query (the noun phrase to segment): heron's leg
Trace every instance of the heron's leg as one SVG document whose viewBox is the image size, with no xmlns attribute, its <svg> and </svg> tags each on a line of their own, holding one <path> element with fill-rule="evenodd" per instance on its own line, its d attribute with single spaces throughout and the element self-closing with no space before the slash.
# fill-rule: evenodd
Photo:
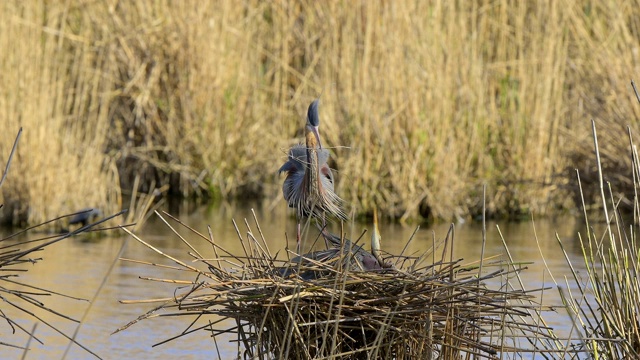
<svg viewBox="0 0 640 360">
<path fill-rule="evenodd" d="M 326 220 L 326 215 L 327 214 L 323 213 L 322 218 L 322 227 L 323 231 L 325 230 L 327 225 Z M 328 240 L 327 241 L 327 237 L 323 237 L 323 240 L 324 238 L 326 248 L 328 249 L 330 248 L 330 244 Z"/>
<path fill-rule="evenodd" d="M 301 253 L 301 224 L 302 223 L 298 222 L 297 227 L 296 246 L 296 252 L 299 256 Z"/>
</svg>

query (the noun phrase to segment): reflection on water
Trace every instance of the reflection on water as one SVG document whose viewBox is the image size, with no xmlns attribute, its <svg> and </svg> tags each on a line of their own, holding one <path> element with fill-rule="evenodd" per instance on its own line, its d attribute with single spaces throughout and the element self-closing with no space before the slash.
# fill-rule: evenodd
<svg viewBox="0 0 640 360">
<path fill-rule="evenodd" d="M 192 320 L 185 317 L 159 317 L 139 322 L 123 332 L 111 335 L 113 331 L 152 309 L 161 303 L 126 305 L 119 304 L 117 300 L 146 299 L 161 299 L 171 297 L 179 285 L 158 281 L 147 281 L 140 278 L 193 280 L 193 274 L 160 267 L 153 267 L 133 262 L 117 261 L 114 269 L 86 318 L 78 336 L 78 341 L 106 359 L 127 358 L 160 358 L 209 359 L 218 357 L 213 341 L 207 332 L 201 331 L 153 348 L 154 344 L 175 336 L 187 328 Z M 38 255 L 45 259 L 35 266 L 25 265 L 30 271 L 19 276 L 23 281 L 76 297 L 91 299 L 124 244 L 124 251 L 122 257 L 173 266 L 170 261 L 141 244 L 116 232 L 113 237 L 88 240 L 80 237 L 65 240 L 47 248 Z M 555 288 L 544 292 L 544 303 L 561 305 L 557 290 L 541 259 L 534 235 L 533 224 L 529 223 L 498 223 L 514 261 L 530 263 L 522 276 L 527 289 L 540 288 L 542 283 Z M 208 224 L 216 242 L 232 253 L 240 255 L 243 251 L 231 220 L 235 219 L 242 235 L 246 234 L 245 217 L 254 229 L 253 233 L 257 235 L 250 207 L 225 205 L 217 208 L 199 208 L 188 214 L 175 214 L 190 226 L 206 235 Z M 568 218 L 558 221 L 538 220 L 535 227 L 542 252 L 553 275 L 561 284 L 564 276 L 570 276 L 564 258 L 555 238 L 555 231 L 562 238 L 571 260 L 578 271 L 584 269 L 576 234 L 583 226 Z M 284 259 L 286 238 L 290 239 L 289 247 L 294 249 L 295 223 L 283 206 L 256 205 L 255 209 L 263 234 L 272 253 L 279 251 L 279 257 Z M 138 234 L 147 242 L 167 253 L 193 266 L 187 246 L 154 216 Z M 456 224 L 455 231 L 454 257 L 465 259 L 464 264 L 479 260 L 481 249 L 481 224 Z M 28 359 L 61 359 L 68 341 L 41 323 L 35 333 L 46 345 L 32 344 Z M 381 224 L 383 250 L 397 255 L 402 249 L 416 228 L 392 224 Z M 440 242 L 447 235 L 448 224 L 419 229 L 404 254 L 421 253 L 431 247 L 433 238 Z M 69 299 L 52 298 L 45 304 L 76 319 L 81 319 L 89 303 Z M 487 225 L 487 239 L 485 255 L 504 257 L 505 252 L 495 222 Z M 204 257 L 214 257 L 209 244 L 171 222 Z M 569 320 L 560 307 L 557 314 L 548 314 L 545 318 L 549 325 L 559 328 L 561 333 L 568 334 Z M 68 335 L 74 332 L 75 324 L 39 310 L 38 315 L 55 324 Z M 28 339 L 21 334 L 10 335 L 10 328 L 4 323 L 1 327 L 2 341 L 23 345 Z M 218 342 L 224 359 L 236 357 L 236 347 L 225 338 Z M 35 320 L 10 309 L 7 313 L 26 328 L 31 328 Z M 72 359 L 92 358 L 89 354 L 74 345 L 67 358 Z M 357 224 L 347 229 L 354 240 L 369 224 Z M 3 358 L 19 358 L 21 351 L 2 347 Z M 200 324 L 215 319 L 201 319 Z"/>
</svg>

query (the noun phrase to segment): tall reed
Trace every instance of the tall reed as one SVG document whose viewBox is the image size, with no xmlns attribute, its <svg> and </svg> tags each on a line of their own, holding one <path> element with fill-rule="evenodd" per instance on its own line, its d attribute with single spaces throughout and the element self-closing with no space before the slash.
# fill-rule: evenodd
<svg viewBox="0 0 640 360">
<path fill-rule="evenodd" d="M 633 219 L 626 219 L 622 215 L 619 207 L 622 196 L 614 196 L 611 185 L 604 184 L 603 160 L 600 156 L 600 149 L 594 121 L 593 134 L 595 141 L 598 186 L 601 197 L 603 217 L 607 222 L 598 228 L 591 222 L 583 199 L 585 230 L 579 237 L 586 269 L 585 275 L 577 272 L 565 252 L 571 281 L 575 283 L 577 290 L 573 292 L 561 292 L 569 313 L 574 321 L 574 338 L 581 339 L 582 349 L 589 352 L 594 359 L 628 359 L 640 357 L 640 320 L 638 316 L 640 301 L 640 284 L 639 277 L 640 261 L 637 234 L 639 224 L 640 204 L 636 191 L 640 186 L 640 163 L 635 142 L 630 131 L 628 138 L 630 149 L 629 155 L 633 182 L 633 195 L 626 194 L 633 199 Z M 558 240 L 564 251 L 564 243 L 558 236 Z M 580 177 L 578 172 L 577 181 L 580 187 Z"/>
</svg>

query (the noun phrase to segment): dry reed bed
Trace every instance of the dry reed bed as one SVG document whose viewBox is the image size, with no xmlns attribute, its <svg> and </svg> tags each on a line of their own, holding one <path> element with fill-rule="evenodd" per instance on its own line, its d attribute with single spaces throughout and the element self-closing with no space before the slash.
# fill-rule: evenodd
<svg viewBox="0 0 640 360">
<path fill-rule="evenodd" d="M 545 325 L 542 314 L 551 310 L 537 299 L 543 290 L 526 291 L 514 281 L 525 267 L 508 261 L 480 261 L 480 265 L 462 266 L 461 259 L 452 259 L 453 236 L 450 232 L 444 242 L 418 256 L 388 256 L 385 260 L 394 264 L 393 268 L 375 272 L 367 272 L 351 267 L 348 253 L 327 261 L 289 262 L 278 261 L 269 249 L 254 214 L 253 230 L 245 219 L 247 237 L 240 236 L 241 231 L 236 227 L 244 251 L 243 255 L 230 254 L 208 237 L 186 227 L 211 246 L 216 257 L 206 259 L 173 227 L 167 224 L 176 235 L 185 242 L 190 260 L 206 266 L 204 270 L 163 252 L 128 231 L 136 240 L 170 260 L 173 264 L 146 263 L 152 266 L 174 267 L 184 279 L 184 271 L 193 272 L 194 280 L 147 279 L 180 284 L 180 289 L 170 298 L 122 301 L 128 303 L 162 301 L 162 304 L 116 331 L 122 331 L 140 320 L 160 316 L 190 316 L 195 319 L 193 324 L 175 337 L 161 342 L 167 342 L 199 330 L 209 331 L 214 340 L 221 335 L 232 336 L 238 344 L 238 354 L 257 359 L 285 358 L 292 359 L 353 358 L 394 359 L 449 359 L 473 355 L 477 358 L 497 359 L 504 355 L 530 352 L 547 355 L 560 349 L 552 330 Z M 206 325 L 194 325 L 197 319 L 205 321 Z"/>
<path fill-rule="evenodd" d="M 1 9 L 7 20 L 0 23 L 0 47 L 13 50 L 0 53 L 0 123 L 6 130 L 21 125 L 29 129 L 19 165 L 24 176 L 10 181 L 3 190 L 10 220 L 25 219 L 33 223 L 89 206 L 118 207 L 121 189 L 129 191 L 139 176 L 138 189 L 144 193 L 168 184 L 171 192 L 228 198 L 256 193 L 273 200 L 278 192 L 274 173 L 286 155 L 284 150 L 302 127 L 304 110 L 309 101 L 322 93 L 323 136 L 337 157 L 337 190 L 360 213 L 380 207 L 385 215 L 407 219 L 423 215 L 447 220 L 480 213 L 479 183 L 486 182 L 495 192 L 487 200 L 488 213 L 541 214 L 569 207 L 564 170 L 572 153 L 586 151 L 579 146 L 589 133 L 576 125 L 592 116 L 614 126 L 637 116 L 639 110 L 626 106 L 628 75 L 637 72 L 636 54 L 640 6 L 626 1 L 597 2 L 583 1 L 399 2 L 331 2 L 327 4 L 300 0 L 252 2 L 219 1 L 170 3 L 147 0 L 132 2 L 96 2 L 77 0 L 65 2 L 3 2 Z M 0 144 L 9 144 L 11 140 L 0 133 Z"/>
</svg>

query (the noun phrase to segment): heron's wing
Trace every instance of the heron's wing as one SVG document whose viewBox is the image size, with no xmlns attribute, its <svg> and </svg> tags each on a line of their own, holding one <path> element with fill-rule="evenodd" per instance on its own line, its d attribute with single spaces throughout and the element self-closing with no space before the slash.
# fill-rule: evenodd
<svg viewBox="0 0 640 360">
<path fill-rule="evenodd" d="M 298 162 L 302 168 L 306 162 L 307 164 L 307 147 L 301 144 L 297 144 L 292 147 L 289 151 L 289 152 L 288 156 L 290 161 L 292 160 Z"/>
<path fill-rule="evenodd" d="M 301 263 L 304 265 L 309 265 L 311 264 L 310 260 L 322 262 L 335 257 L 339 254 L 339 248 L 331 248 L 329 249 L 321 250 L 301 255 L 302 256 L 297 256 L 291 259 L 291 263 Z"/>
<path fill-rule="evenodd" d="M 320 149 L 318 152 L 318 162 L 320 167 L 320 171 L 323 176 L 322 180 L 325 187 L 329 187 L 332 191 L 333 189 L 334 179 L 333 174 L 330 168 L 327 163 L 329 156 L 329 151 L 326 149 Z"/>
<path fill-rule="evenodd" d="M 322 177 L 323 186 L 330 188 L 333 192 L 334 186 L 334 179 L 333 174 L 330 168 L 326 164 L 321 167 L 320 171 L 323 176 Z"/>
<path fill-rule="evenodd" d="M 283 172 L 295 172 L 298 168 L 297 163 L 293 161 L 289 160 L 290 161 L 285 162 L 278 171 L 279 174 Z"/>
<path fill-rule="evenodd" d="M 337 235 L 329 232 L 328 230 L 324 229 L 318 225 L 318 229 L 321 230 L 321 234 L 323 238 L 333 245 L 334 247 L 339 248 L 344 245 L 344 252 L 345 251 L 350 251 L 353 253 L 359 252 L 363 252 L 368 253 L 360 245 L 352 243 L 349 239 L 344 239 L 344 244 L 342 239 Z"/>
<path fill-rule="evenodd" d="M 334 192 L 334 182 L 335 184 L 333 173 L 327 162 L 329 157 L 329 151 L 326 149 L 321 149 L 317 151 L 318 157 L 318 161 L 320 168 L 321 177 L 320 178 L 324 190 L 323 194 L 325 198 L 323 209 L 328 212 L 341 219 L 345 220 L 347 219 L 346 215 L 342 209 L 343 203 L 342 199 Z"/>
<path fill-rule="evenodd" d="M 294 146 L 289 150 L 288 157 L 288 161 L 279 169 L 279 173 L 287 172 L 286 178 L 283 184 L 283 195 L 290 207 L 298 208 L 304 196 L 304 181 L 305 167 L 307 156 L 306 147 L 299 144 Z"/>
<path fill-rule="evenodd" d="M 323 237 L 323 238 L 334 246 L 339 248 L 341 245 L 341 239 L 337 235 L 330 233 L 330 232 L 319 225 L 317 225 L 318 229 L 319 230 L 320 230 Z"/>
<path fill-rule="evenodd" d="M 324 148 L 317 150 L 318 156 L 318 162 L 321 166 L 328 163 L 328 161 L 330 154 L 329 150 L 325 148 Z"/>
<path fill-rule="evenodd" d="M 289 151 L 288 156 L 288 161 L 277 171 L 280 173 L 287 171 L 290 172 L 304 172 L 305 168 L 304 164 L 308 161 L 306 159 L 307 157 L 306 148 L 302 145 L 298 144 L 293 146 Z"/>
<path fill-rule="evenodd" d="M 325 149 L 318 149 L 314 152 L 318 158 L 318 162 L 320 175 L 319 179 L 321 183 L 320 192 L 320 198 L 310 200 L 307 187 L 305 184 L 305 174 L 309 169 L 308 151 L 305 145 L 300 144 L 292 147 L 289 151 L 288 160 L 278 171 L 288 173 L 283 185 L 283 194 L 290 207 L 296 208 L 300 217 L 312 215 L 319 218 L 324 216 L 325 211 L 341 219 L 347 219 L 342 209 L 342 201 L 334 191 L 334 180 L 332 172 L 327 163 L 329 155 L 329 151 Z M 315 203 L 310 205 L 310 201 Z M 318 196 L 314 194 L 311 196 Z"/>
</svg>

